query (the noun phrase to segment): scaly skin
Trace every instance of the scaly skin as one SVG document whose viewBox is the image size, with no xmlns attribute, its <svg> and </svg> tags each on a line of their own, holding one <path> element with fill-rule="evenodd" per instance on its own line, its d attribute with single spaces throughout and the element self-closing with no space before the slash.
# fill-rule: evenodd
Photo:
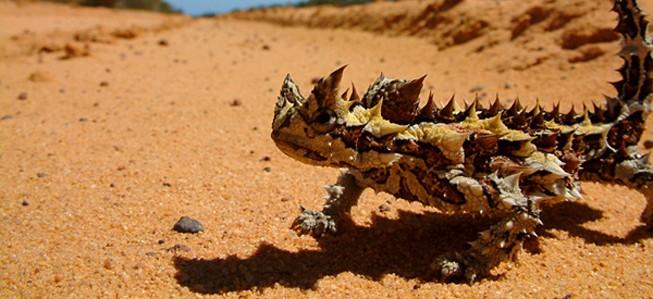
<svg viewBox="0 0 653 299">
<path fill-rule="evenodd" d="M 618 98 L 607 98 L 604 106 L 595 106 L 594 112 L 560 114 L 557 104 L 548 112 L 538 105 L 531 109 L 524 109 L 517 100 L 508 109 L 497 99 L 491 107 L 483 108 L 475 101 L 464 109 L 459 109 L 453 98 L 444 108 L 438 108 L 430 96 L 425 107 L 419 108 L 419 97 L 424 77 L 409 81 L 392 79 L 381 75 L 360 98 L 354 88 L 350 97 L 337 91 L 345 67 L 340 68 L 318 82 L 308 98 L 303 97 L 290 75 L 285 78 L 275 110 L 272 138 L 283 152 L 294 159 L 313 165 L 337 167 L 346 169 L 334 185 L 327 186 L 326 204 L 321 212 L 304 210 L 291 226 L 300 234 L 310 234 L 317 237 L 336 232 L 338 222 L 343 221 L 365 187 L 411 201 L 417 201 L 449 213 L 478 213 L 502 216 L 501 220 L 479 236 L 466 251 L 436 258 L 433 267 L 443 281 L 465 277 L 470 283 L 483 277 L 500 262 L 511 259 L 520 250 L 523 239 L 535 236 L 535 228 L 541 224 L 539 214 L 542 203 L 581 199 L 579 180 L 586 179 L 608 181 L 647 190 L 653 179 L 653 170 L 646 157 L 637 152 L 636 146 L 644 128 L 644 122 L 651 108 L 651 82 L 650 73 L 653 68 L 652 47 L 647 32 L 647 21 L 635 0 L 616 0 L 613 10 L 619 14 L 619 24 L 615 30 L 624 37 L 624 46 L 619 55 L 625 62 L 619 71 L 623 79 L 613 84 L 618 90 Z M 651 198 L 641 220 L 653 227 L 653 203 Z"/>
</svg>

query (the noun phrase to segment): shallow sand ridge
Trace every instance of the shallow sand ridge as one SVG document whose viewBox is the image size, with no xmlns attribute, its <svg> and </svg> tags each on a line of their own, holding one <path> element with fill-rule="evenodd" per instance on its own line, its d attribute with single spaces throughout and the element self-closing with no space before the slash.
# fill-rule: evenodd
<svg viewBox="0 0 653 299">
<path fill-rule="evenodd" d="M 384 297 L 535 297 L 539 298 L 592 297 L 648 298 L 653 296 L 653 240 L 637 220 L 645 205 L 644 195 L 626 188 L 592 183 L 583 184 L 585 200 L 545 208 L 539 248 L 521 253 L 518 263 L 503 264 L 494 273 L 496 277 L 473 285 L 430 283 L 428 265 L 436 255 L 460 248 L 490 222 L 465 216 L 444 216 L 434 210 L 367 191 L 353 212 L 355 225 L 337 237 L 324 239 L 321 244 L 308 237 L 298 237 L 288 228 L 300 205 L 315 208 L 321 206 L 322 185 L 334 181 L 338 170 L 314 168 L 291 160 L 278 151 L 269 137 L 273 106 L 284 76 L 290 71 L 306 94 L 314 78 L 349 63 L 344 82 L 354 82 L 360 91 L 380 73 L 407 79 L 429 74 L 425 82 L 441 104 L 455 92 L 459 99 L 472 99 L 477 92 L 488 102 L 497 92 L 508 104 L 518 95 L 522 103 L 533 104 L 538 97 L 545 106 L 561 99 L 563 112 L 615 92 L 607 82 L 616 79 L 618 40 L 596 41 L 566 50 L 558 39 L 587 27 L 592 33 L 614 25 L 608 2 L 593 7 L 588 1 L 575 1 L 593 9 L 556 30 L 545 31 L 549 18 L 525 30 L 515 39 L 510 38 L 513 15 L 488 13 L 489 30 L 479 37 L 447 48 L 423 35 L 374 33 L 354 26 L 350 29 L 313 29 L 226 18 L 192 20 L 146 13 L 65 7 L 51 4 L 22 4 L 0 2 L 0 224 L 0 297 L 83 297 L 88 296 L 155 297 L 209 295 L 232 297 Z M 205 230 L 198 234 L 179 234 L 171 228 L 183 214 L 201 221 Z M 522 1 L 521 9 L 530 10 L 536 1 Z M 471 0 L 463 7 L 472 15 L 476 14 Z M 653 139 L 650 124 L 642 140 Z M 497 43 L 479 51 L 488 38 Z M 646 10 L 653 12 L 653 3 L 641 1 Z M 396 5 L 412 5 L 413 1 L 401 1 Z"/>
</svg>

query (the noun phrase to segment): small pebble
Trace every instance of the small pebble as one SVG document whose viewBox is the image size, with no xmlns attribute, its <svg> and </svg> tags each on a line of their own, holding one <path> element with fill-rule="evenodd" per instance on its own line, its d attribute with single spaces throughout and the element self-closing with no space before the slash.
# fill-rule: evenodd
<svg viewBox="0 0 653 299">
<path fill-rule="evenodd" d="M 266 51 L 270 50 L 270 46 L 266 44 L 262 46 L 262 50 L 266 50 Z"/>
<path fill-rule="evenodd" d="M 43 178 L 48 176 L 48 174 L 46 173 L 40 172 L 35 175 L 39 178 Z"/>
<path fill-rule="evenodd" d="M 99 84 L 100 87 L 108 87 L 109 85 L 110 84 L 106 81 L 101 81 Z"/>
<path fill-rule="evenodd" d="M 161 239 L 159 241 L 158 239 L 158 244 L 164 244 L 165 242 L 165 240 Z"/>
<path fill-rule="evenodd" d="M 173 227 L 173 230 L 183 233 L 197 233 L 203 231 L 203 227 L 201 223 L 197 220 L 194 219 L 187 216 L 182 216 L 178 221 Z"/>
<path fill-rule="evenodd" d="M 264 166 L 263 171 L 267 172 L 271 172 L 272 170 L 272 168 L 270 167 L 265 167 Z"/>
<path fill-rule="evenodd" d="M 646 149 L 650 149 L 653 148 L 653 140 L 645 140 L 643 144 Z"/>
<path fill-rule="evenodd" d="M 187 252 L 191 251 L 191 248 L 185 245 L 181 244 L 175 244 L 175 245 L 166 249 L 166 251 L 171 252 L 176 252 L 180 251 Z"/>
<path fill-rule="evenodd" d="M 480 85 L 478 85 L 473 87 L 469 90 L 470 92 L 471 93 L 476 93 L 480 92 L 484 90 L 484 86 Z"/>
<path fill-rule="evenodd" d="M 21 204 L 23 205 L 21 206 L 29 206 L 29 202 L 27 200 L 23 200 Z"/>
<path fill-rule="evenodd" d="M 82 118 L 79 118 L 79 122 L 84 122 L 88 121 L 88 119 L 84 117 L 80 117 Z"/>
<path fill-rule="evenodd" d="M 172 187 L 172 185 L 170 183 L 166 182 L 165 181 L 162 185 L 165 187 Z"/>
<path fill-rule="evenodd" d="M 104 261 L 103 266 L 104 268 L 108 270 L 114 269 L 112 268 L 114 267 L 113 264 L 114 264 L 112 259 L 108 258 Z"/>
<path fill-rule="evenodd" d="M 29 95 L 25 92 L 21 92 L 18 96 L 17 99 L 20 100 L 27 100 L 28 96 Z"/>
<path fill-rule="evenodd" d="M 261 161 L 267 162 L 271 161 L 271 157 L 267 156 L 264 156 L 261 160 Z"/>
<path fill-rule="evenodd" d="M 233 107 L 241 106 L 242 104 L 243 103 L 239 100 L 241 99 L 235 99 L 229 104 Z"/>
<path fill-rule="evenodd" d="M 6 115 L 5 115 L 1 117 L 0 116 L 0 120 L 8 120 L 13 118 L 13 116 L 8 114 Z"/>
<path fill-rule="evenodd" d="M 162 39 L 158 41 L 158 45 L 161 46 L 168 46 L 169 44 L 167 40 L 166 39 Z"/>
</svg>

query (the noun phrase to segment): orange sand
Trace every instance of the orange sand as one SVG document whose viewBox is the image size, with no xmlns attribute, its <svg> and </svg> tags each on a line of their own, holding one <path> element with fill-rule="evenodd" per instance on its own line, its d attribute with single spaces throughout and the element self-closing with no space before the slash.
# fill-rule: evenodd
<svg viewBox="0 0 653 299">
<path fill-rule="evenodd" d="M 585 182 L 585 200 L 546 208 L 539 247 L 522 253 L 518 263 L 503 264 L 493 272 L 494 277 L 473 285 L 429 282 L 428 265 L 436 255 L 460 248 L 490 222 L 465 216 L 442 216 L 437 211 L 367 191 L 352 213 L 356 223 L 339 236 L 317 242 L 308 237 L 298 237 L 288 228 L 300 204 L 316 209 L 321 205 L 322 185 L 334 180 L 338 170 L 315 168 L 295 162 L 278 151 L 269 137 L 273 106 L 283 76 L 290 71 L 306 93 L 312 79 L 349 63 L 345 79 L 364 89 L 381 71 L 390 76 L 411 79 L 427 73 L 426 85 L 434 89 L 440 102 L 455 92 L 458 98 L 470 99 L 475 92 L 533 103 L 537 97 L 547 106 L 559 98 L 565 108 L 615 93 L 606 81 L 618 79 L 617 41 L 586 40 L 573 49 L 563 49 L 561 39 L 566 34 L 600 31 L 615 24 L 607 1 L 578 0 L 580 17 L 548 32 L 544 27 L 551 19 L 532 25 L 512 40 L 511 20 L 540 1 L 466 1 L 448 14 L 467 12 L 472 19 L 480 16 L 490 27 L 466 42 L 446 46 L 428 36 L 448 36 L 426 25 L 419 35 L 403 31 L 399 25 L 389 32 L 369 30 L 359 24 L 346 27 L 356 30 L 291 27 L 228 18 L 195 20 L 144 13 L 0 1 L 0 264 L 0 297 L 189 297 L 200 294 L 233 297 L 370 297 L 559 298 L 570 294 L 575 298 L 652 298 L 653 290 L 653 240 L 637 220 L 647 201 L 640 193 L 621 187 Z M 182 214 L 201 220 L 206 230 L 198 235 L 179 234 L 170 229 Z M 385 12 L 423 9 L 428 1 L 404 1 L 349 8 L 335 14 L 394 5 Z M 544 5 L 567 11 L 560 0 Z M 388 201 L 392 210 L 383 213 L 378 207 Z M 640 1 L 653 13 L 653 1 Z M 519 2 L 519 9 L 511 10 L 509 5 Z M 642 139 L 653 139 L 651 130 Z"/>
</svg>

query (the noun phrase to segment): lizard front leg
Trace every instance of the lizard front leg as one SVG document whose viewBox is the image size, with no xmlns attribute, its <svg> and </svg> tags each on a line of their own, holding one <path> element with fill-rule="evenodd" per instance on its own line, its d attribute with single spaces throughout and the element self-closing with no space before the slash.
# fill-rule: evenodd
<svg viewBox="0 0 653 299">
<path fill-rule="evenodd" d="M 327 234 L 332 234 L 337 232 L 337 224 L 346 217 L 348 217 L 352 206 L 356 205 L 360 196 L 364 189 L 358 185 L 354 176 L 348 171 L 343 171 L 338 178 L 335 184 L 324 186 L 327 193 L 322 211 L 307 210 L 302 207 L 300 215 L 292 222 L 291 229 L 296 231 L 299 235 L 309 234 L 317 238 L 321 237 Z"/>
</svg>

